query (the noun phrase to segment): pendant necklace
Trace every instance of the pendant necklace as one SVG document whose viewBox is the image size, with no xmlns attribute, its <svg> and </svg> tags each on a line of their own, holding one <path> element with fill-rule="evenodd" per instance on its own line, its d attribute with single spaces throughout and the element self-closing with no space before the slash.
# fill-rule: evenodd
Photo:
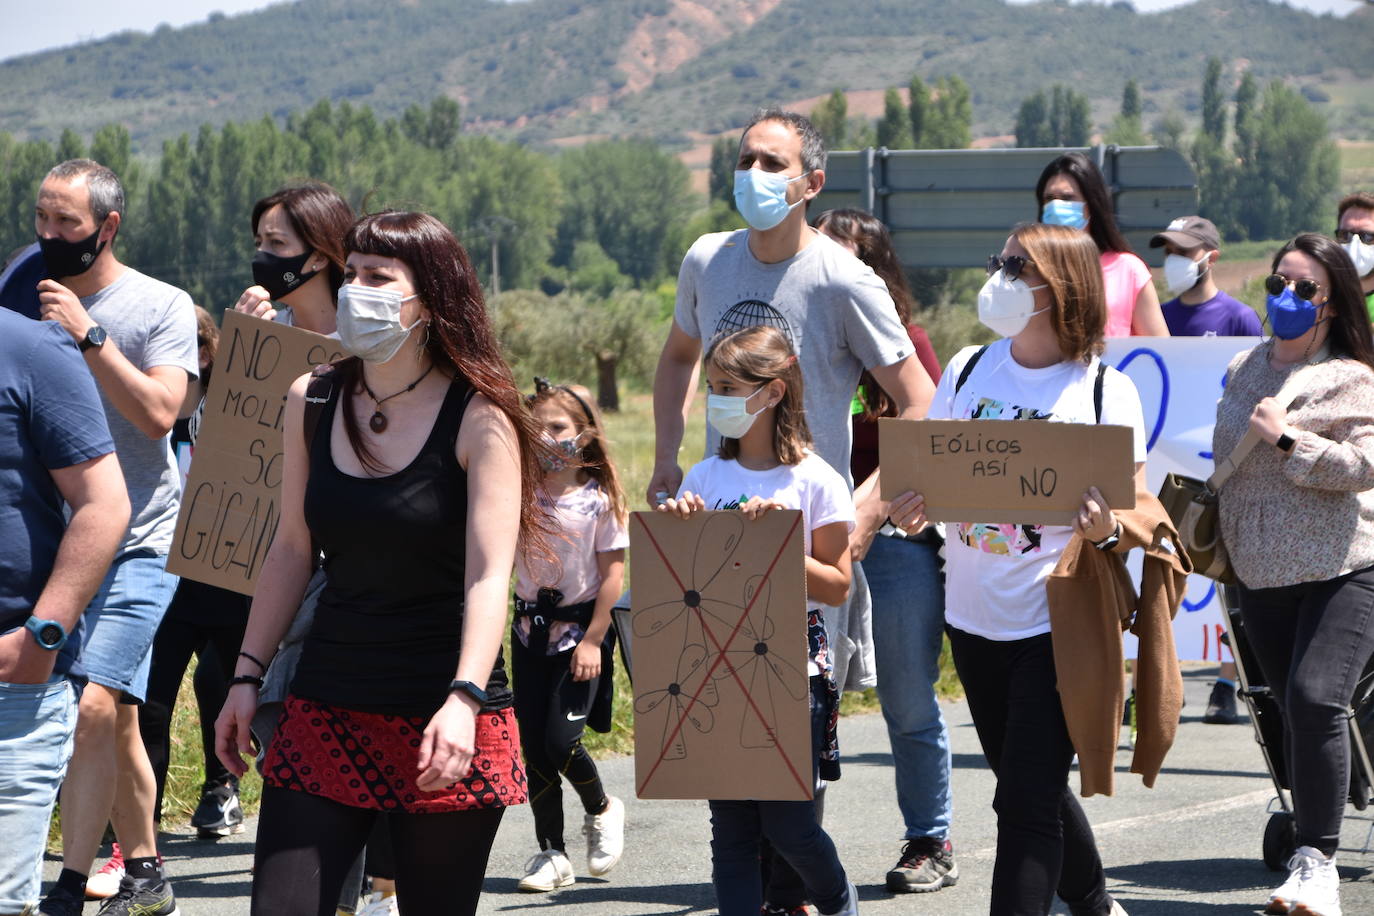
<svg viewBox="0 0 1374 916">
<path fill-rule="evenodd" d="M 366 382 L 365 375 L 360 372 L 360 380 L 365 391 L 374 402 L 374 412 L 369 420 L 369 426 L 373 433 L 380 434 L 384 432 L 388 425 L 388 420 L 380 409 L 382 404 L 393 398 L 411 391 L 431 372 L 435 365 L 432 361 L 430 366 L 413 382 L 403 389 L 380 399 L 374 394 Z"/>
</svg>

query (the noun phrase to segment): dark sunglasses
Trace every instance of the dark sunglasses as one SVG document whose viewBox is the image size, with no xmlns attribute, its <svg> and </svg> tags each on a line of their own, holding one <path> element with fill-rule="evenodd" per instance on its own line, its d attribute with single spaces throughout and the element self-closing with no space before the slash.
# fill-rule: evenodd
<svg viewBox="0 0 1374 916">
<path fill-rule="evenodd" d="M 1374 231 L 1357 231 L 1342 229 L 1336 231 L 1335 235 L 1335 239 L 1343 245 L 1349 243 L 1353 237 L 1358 236 L 1364 244 L 1369 245 L 1374 244 Z"/>
<path fill-rule="evenodd" d="M 1286 287 L 1292 286 L 1295 295 L 1299 298 L 1310 302 L 1322 288 L 1321 284 L 1309 278 L 1291 280 L 1281 274 L 1273 273 L 1264 280 L 1267 293 L 1276 296 L 1281 295 Z"/>
<path fill-rule="evenodd" d="M 991 276 L 999 270 L 1003 271 L 1003 276 L 1009 281 L 1015 281 L 1027 265 L 1034 263 L 1032 259 L 1015 255 L 1004 258 L 999 255 L 989 255 L 986 264 L 987 275 Z"/>
</svg>

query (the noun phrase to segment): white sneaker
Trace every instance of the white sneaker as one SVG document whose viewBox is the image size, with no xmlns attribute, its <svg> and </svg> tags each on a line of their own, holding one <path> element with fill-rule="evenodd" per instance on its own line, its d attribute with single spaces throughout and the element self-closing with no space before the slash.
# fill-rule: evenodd
<svg viewBox="0 0 1374 916">
<path fill-rule="evenodd" d="M 622 857 L 624 844 L 625 809 L 621 800 L 610 795 L 605 809 L 601 814 L 585 816 L 583 831 L 587 838 L 587 857 L 589 873 L 593 876 L 602 876 L 610 872 Z"/>
<path fill-rule="evenodd" d="M 126 870 L 119 844 L 114 842 L 111 856 L 94 875 L 89 876 L 85 890 L 85 898 L 90 899 L 106 899 L 114 896 L 118 891 Z"/>
<path fill-rule="evenodd" d="M 571 864 L 563 851 L 554 849 L 540 851 L 527 862 L 525 875 L 518 884 L 519 890 L 527 892 L 545 892 L 574 884 L 575 878 Z"/>
<path fill-rule="evenodd" d="M 1290 858 L 1288 864 L 1290 872 L 1285 882 L 1272 892 L 1265 910 L 1266 914 L 1288 914 L 1293 912 L 1303 894 L 1304 889 L 1324 860 L 1320 852 L 1311 847 L 1304 846 L 1298 848 Z"/>
<path fill-rule="evenodd" d="M 357 911 L 356 916 L 399 916 L 398 903 L 394 893 L 373 892 L 363 906 Z"/>
<path fill-rule="evenodd" d="M 1317 850 L 1310 847 L 1300 847 L 1297 854 L 1302 854 L 1305 849 L 1309 857 L 1315 857 L 1315 863 L 1301 888 L 1295 905 L 1290 906 L 1290 912 L 1304 916 L 1342 916 L 1339 900 L 1339 877 L 1334 854 L 1329 860 Z"/>
<path fill-rule="evenodd" d="M 847 898 L 843 907 L 834 914 L 830 914 L 830 916 L 857 916 L 858 912 L 856 888 L 850 880 L 846 879 L 847 891 Z"/>
</svg>

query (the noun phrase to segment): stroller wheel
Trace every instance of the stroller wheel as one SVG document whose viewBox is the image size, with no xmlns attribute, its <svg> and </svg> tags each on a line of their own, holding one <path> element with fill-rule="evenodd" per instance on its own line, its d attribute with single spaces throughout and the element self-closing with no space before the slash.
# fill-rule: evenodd
<svg viewBox="0 0 1374 916">
<path fill-rule="evenodd" d="M 1272 871 L 1283 871 L 1296 848 L 1295 824 L 1291 814 L 1279 810 L 1271 816 L 1265 828 L 1262 847 L 1264 864 Z"/>
</svg>

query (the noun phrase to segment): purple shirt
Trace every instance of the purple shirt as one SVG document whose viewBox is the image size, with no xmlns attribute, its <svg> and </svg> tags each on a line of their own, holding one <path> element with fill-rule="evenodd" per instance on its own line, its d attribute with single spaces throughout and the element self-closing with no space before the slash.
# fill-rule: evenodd
<svg viewBox="0 0 1374 916">
<path fill-rule="evenodd" d="M 1177 297 L 1164 303 L 1161 308 L 1171 336 L 1262 336 L 1262 327 L 1258 315 L 1248 306 L 1225 293 L 1219 291 L 1215 296 L 1197 305 L 1186 305 Z"/>
</svg>

